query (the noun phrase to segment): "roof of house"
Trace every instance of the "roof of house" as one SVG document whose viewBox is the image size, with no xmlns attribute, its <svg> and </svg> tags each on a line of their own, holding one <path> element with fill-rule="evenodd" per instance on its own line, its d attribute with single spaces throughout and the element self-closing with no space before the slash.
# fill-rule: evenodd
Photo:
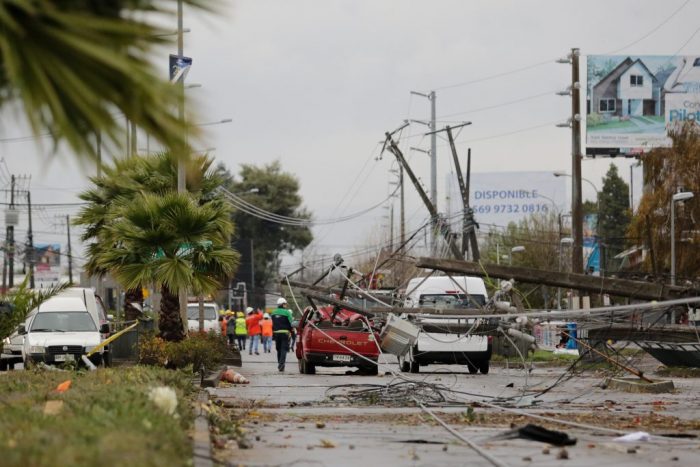
<svg viewBox="0 0 700 467">
<path fill-rule="evenodd" d="M 602 84 L 603 82 L 608 80 L 610 76 L 614 82 L 616 80 L 630 68 L 636 64 L 639 63 L 653 79 L 658 82 L 655 76 L 643 62 L 639 59 L 634 60 L 633 61 L 631 57 L 627 57 L 610 72 L 597 83 L 594 87 L 595 88 Z"/>
</svg>

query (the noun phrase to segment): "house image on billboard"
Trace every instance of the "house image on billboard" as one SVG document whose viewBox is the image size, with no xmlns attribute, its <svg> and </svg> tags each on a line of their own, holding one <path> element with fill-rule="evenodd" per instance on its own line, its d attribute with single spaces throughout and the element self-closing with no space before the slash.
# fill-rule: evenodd
<svg viewBox="0 0 700 467">
<path fill-rule="evenodd" d="M 632 117 L 655 116 L 663 115 L 661 89 L 660 82 L 657 78 L 640 59 L 634 60 L 629 56 L 592 87 L 590 106 L 590 113 L 597 113 L 605 118 L 616 117 Z"/>
</svg>

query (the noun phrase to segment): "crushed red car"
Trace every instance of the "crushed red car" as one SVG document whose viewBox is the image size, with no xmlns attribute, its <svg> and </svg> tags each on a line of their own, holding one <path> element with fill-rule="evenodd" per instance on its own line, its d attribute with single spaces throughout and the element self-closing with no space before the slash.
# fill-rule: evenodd
<svg viewBox="0 0 700 467">
<path fill-rule="evenodd" d="M 305 310 L 297 328 L 298 336 L 296 351 L 296 355 L 299 362 L 299 371 L 303 374 L 315 374 L 317 367 L 357 367 L 362 374 L 373 375 L 378 374 L 377 361 L 380 353 L 378 346 L 379 332 L 371 327 L 373 323 L 358 313 L 344 309 L 338 309 L 332 305 L 315 309 L 309 307 Z M 372 361 L 365 360 L 357 355 L 353 351 Z"/>
</svg>

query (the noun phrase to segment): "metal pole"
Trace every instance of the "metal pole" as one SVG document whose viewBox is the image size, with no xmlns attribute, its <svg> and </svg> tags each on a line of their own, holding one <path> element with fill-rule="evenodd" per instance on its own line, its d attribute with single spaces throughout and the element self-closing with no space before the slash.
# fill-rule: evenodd
<svg viewBox="0 0 700 467">
<path fill-rule="evenodd" d="M 28 232 L 27 236 L 28 240 L 27 257 L 28 255 L 29 268 L 30 288 L 33 289 L 35 288 L 35 277 L 34 272 L 35 256 L 33 238 L 32 210 L 31 197 L 31 193 L 27 190 L 28 216 Z"/>
<path fill-rule="evenodd" d="M 633 180 L 633 170 L 634 164 L 630 164 L 630 180 L 629 191 L 630 195 L 629 197 L 630 205 L 630 209 L 631 213 L 634 213 L 634 204 L 633 185 L 634 187 Z"/>
<path fill-rule="evenodd" d="M 8 282 L 9 288 L 12 288 L 14 284 L 14 252 L 15 248 L 14 235 L 14 226 L 10 225 L 8 229 Z M 14 197 L 16 177 L 13 174 L 11 177 L 11 187 L 10 210 L 15 210 L 14 201 Z"/>
<path fill-rule="evenodd" d="M 405 209 L 404 186 L 404 180 L 403 167 L 401 164 L 399 167 L 400 199 L 401 204 L 400 209 L 400 219 L 401 224 L 400 229 L 400 237 L 401 245 L 404 245 L 405 241 Z"/>
<path fill-rule="evenodd" d="M 101 177 L 102 173 L 102 156 L 101 149 L 102 143 L 101 132 L 99 129 L 96 133 L 96 154 L 97 162 L 96 160 L 97 165 L 96 172 L 97 177 Z"/>
<path fill-rule="evenodd" d="M 580 117 L 579 60 L 579 49 L 574 47 L 571 51 L 572 71 L 572 82 L 571 86 L 572 102 L 571 122 L 572 132 L 572 223 L 573 237 L 572 260 L 572 273 L 583 273 L 583 225 L 581 164 Z"/>
<path fill-rule="evenodd" d="M 392 197 L 390 209 L 390 237 L 389 239 L 390 249 L 393 253 L 394 247 L 394 236 L 393 238 L 394 232 L 394 199 L 392 195 Z"/>
<path fill-rule="evenodd" d="M 496 246 L 497 252 L 497 265 L 500 265 L 500 246 L 497 242 Z"/>
<path fill-rule="evenodd" d="M 69 283 L 73 283 L 72 255 L 71 241 L 70 232 L 70 216 L 68 215 L 66 216 L 67 236 L 67 257 L 68 263 Z"/>
<path fill-rule="evenodd" d="M 671 198 L 671 274 L 670 281 L 671 285 L 675 285 L 676 256 L 675 253 L 675 201 Z"/>
<path fill-rule="evenodd" d="M 559 251 L 558 272 L 561 272 L 562 260 L 562 248 L 561 239 L 561 235 L 560 233 Z M 561 310 L 561 287 L 557 287 L 557 310 Z"/>
<path fill-rule="evenodd" d="M 178 29 L 177 33 L 178 51 L 178 57 L 182 58 L 184 53 L 183 14 L 183 0 L 178 0 L 177 9 L 177 15 Z M 186 191 L 185 169 L 184 158 L 185 154 L 180 154 L 178 161 L 178 177 L 177 184 L 178 192 L 182 193 Z M 184 122 L 185 107 L 184 104 L 184 76 L 178 82 L 179 101 L 178 99 L 178 117 L 181 122 Z M 183 147 L 183 152 L 186 151 L 186 146 Z"/>
<path fill-rule="evenodd" d="M 138 154 L 137 141 L 137 132 L 136 125 L 134 121 L 130 121 L 131 133 L 131 148 L 130 152 L 131 156 L 137 156 Z"/>
<path fill-rule="evenodd" d="M 431 171 L 430 176 L 430 199 L 437 212 L 438 210 L 437 183 L 437 144 L 436 123 L 436 95 L 434 90 L 429 93 L 429 97 L 431 104 L 431 118 L 429 127 L 432 132 L 431 136 L 430 167 Z M 435 255 L 436 241 L 436 232 L 434 227 L 431 236 L 431 254 Z M 437 218 L 432 221 L 436 222 Z"/>
<path fill-rule="evenodd" d="M 186 157 L 187 145 L 183 143 L 182 153 L 178 155 L 177 178 L 177 193 L 183 193 L 186 191 L 185 158 Z M 183 8 L 183 0 L 178 0 L 177 5 L 177 31 L 178 57 L 182 59 L 184 52 Z M 180 308 L 180 313 L 183 329 L 186 335 L 188 331 L 187 318 L 187 290 L 184 288 L 178 291 L 178 295 Z M 185 117 L 184 90 L 184 75 L 177 85 L 178 99 L 178 118 L 181 123 L 184 123 Z"/>
</svg>

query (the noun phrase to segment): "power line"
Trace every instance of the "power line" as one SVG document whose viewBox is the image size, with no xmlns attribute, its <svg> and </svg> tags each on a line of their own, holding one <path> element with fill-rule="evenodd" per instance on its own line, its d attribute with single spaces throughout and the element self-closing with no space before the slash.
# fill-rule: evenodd
<svg viewBox="0 0 700 467">
<path fill-rule="evenodd" d="M 669 16 L 667 18 L 652 29 L 634 41 L 622 47 L 605 53 L 604 55 L 608 55 L 617 53 L 630 47 L 640 42 L 650 36 L 666 24 L 690 3 L 690 0 L 687 0 L 679 7 Z"/>
</svg>

